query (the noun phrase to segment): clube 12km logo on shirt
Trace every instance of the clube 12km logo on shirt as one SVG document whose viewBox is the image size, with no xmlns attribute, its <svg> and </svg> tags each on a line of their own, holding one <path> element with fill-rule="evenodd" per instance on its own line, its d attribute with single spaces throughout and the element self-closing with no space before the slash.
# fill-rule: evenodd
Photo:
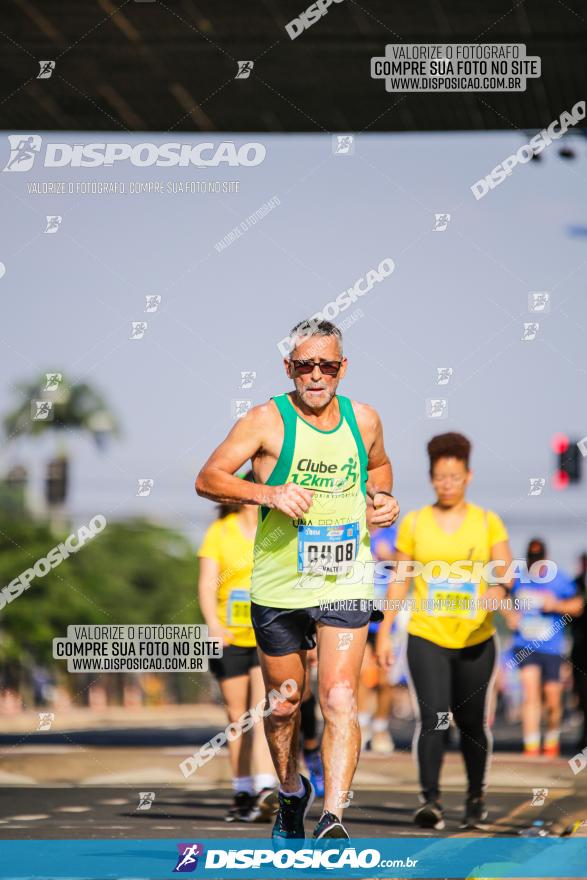
<svg viewBox="0 0 587 880">
<path fill-rule="evenodd" d="M 356 457 L 351 457 L 340 467 L 334 463 L 328 464 L 322 461 L 315 461 L 310 458 L 302 458 L 297 462 L 296 470 L 292 472 L 292 481 L 301 486 L 307 487 L 318 492 L 331 492 L 342 493 L 351 489 L 356 485 L 358 477 L 358 463 Z M 339 469 L 345 475 L 341 477 L 337 476 Z"/>
<path fill-rule="evenodd" d="M 45 168 L 82 167 L 110 167 L 119 162 L 128 162 L 135 167 L 187 167 L 191 165 L 198 167 L 217 167 L 221 165 L 249 167 L 259 165 L 266 157 L 266 147 L 258 142 L 249 142 L 239 145 L 232 142 L 204 142 L 193 144 L 174 142 L 159 144 L 148 142 L 133 144 L 118 142 L 107 143 L 101 142 L 74 144 L 47 142 L 43 153 L 43 140 L 40 135 L 26 134 L 7 135 L 11 153 L 2 172 L 25 172 L 32 169 L 38 157 L 42 157 L 42 163 Z"/>
</svg>

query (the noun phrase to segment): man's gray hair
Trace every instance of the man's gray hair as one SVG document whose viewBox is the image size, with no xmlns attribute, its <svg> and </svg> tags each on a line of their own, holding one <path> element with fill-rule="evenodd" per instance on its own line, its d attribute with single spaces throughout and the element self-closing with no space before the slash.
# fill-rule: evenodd
<svg viewBox="0 0 587 880">
<path fill-rule="evenodd" d="M 343 349 L 342 334 L 339 328 L 334 324 L 327 320 L 318 320 L 315 318 L 310 318 L 302 321 L 295 325 L 290 332 L 291 351 L 295 350 L 298 343 L 313 336 L 327 337 L 332 336 L 337 339 L 339 354 L 343 356 Z"/>
</svg>

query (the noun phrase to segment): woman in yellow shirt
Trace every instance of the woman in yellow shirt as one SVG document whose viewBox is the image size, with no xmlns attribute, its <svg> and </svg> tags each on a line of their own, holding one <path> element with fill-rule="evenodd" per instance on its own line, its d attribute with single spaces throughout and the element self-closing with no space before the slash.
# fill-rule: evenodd
<svg viewBox="0 0 587 880">
<path fill-rule="evenodd" d="M 250 505 L 220 505 L 218 519 L 208 528 L 199 552 L 199 600 L 203 616 L 211 637 L 223 639 L 223 657 L 210 661 L 210 669 L 218 681 L 226 706 L 229 723 L 235 722 L 249 709 L 265 699 L 265 692 L 250 615 L 250 583 L 253 561 L 253 545 L 257 522 L 257 507 Z M 227 813 L 226 821 L 270 821 L 277 806 L 275 790 L 277 782 L 262 723 L 256 723 L 251 730 L 228 742 L 230 760 L 233 778 L 234 802 Z M 243 477 L 252 481 L 252 471 Z"/>
<path fill-rule="evenodd" d="M 485 606 L 498 604 L 509 593 L 509 582 L 488 586 L 485 575 L 493 582 L 500 580 L 512 561 L 507 532 L 499 516 L 466 501 L 466 490 L 473 476 L 469 468 L 471 444 L 462 434 L 448 433 L 434 437 L 428 444 L 431 483 L 436 495 L 435 503 L 407 514 L 400 525 L 396 542 L 396 575 L 386 594 L 391 606 L 406 598 L 413 570 L 415 582 L 408 633 L 407 663 L 420 714 L 413 741 L 418 763 L 422 804 L 413 817 L 418 826 L 439 829 L 444 828 L 439 781 L 445 746 L 445 733 L 452 718 L 461 732 L 460 742 L 469 784 L 462 827 L 482 828 L 487 815 L 484 797 L 486 771 L 492 747 L 492 737 L 487 724 L 487 710 L 496 664 L 497 649 L 492 614 Z M 386 669 L 394 662 L 389 632 L 398 609 L 387 607 L 375 646 L 379 663 Z M 484 567 L 491 568 L 491 578 Z"/>
</svg>

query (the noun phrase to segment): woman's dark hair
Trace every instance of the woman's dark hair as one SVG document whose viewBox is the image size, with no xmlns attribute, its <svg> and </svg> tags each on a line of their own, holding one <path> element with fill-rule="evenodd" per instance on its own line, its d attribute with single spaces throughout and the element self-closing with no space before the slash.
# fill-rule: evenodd
<svg viewBox="0 0 587 880">
<path fill-rule="evenodd" d="M 537 559 L 545 559 L 547 554 L 546 546 L 544 540 L 538 537 L 534 537 L 528 543 L 526 554 L 528 558 L 531 557 Z"/>
<path fill-rule="evenodd" d="M 221 519 L 231 514 L 239 512 L 243 505 L 234 503 L 221 503 L 217 505 L 217 518 Z M 241 478 L 250 482 L 254 482 L 254 478 L 252 470 L 248 470 Z"/>
<path fill-rule="evenodd" d="M 441 458 L 455 458 L 464 462 L 466 468 L 469 469 L 469 461 L 471 450 L 471 443 L 464 435 L 457 433 L 450 432 L 433 437 L 429 442 L 427 447 L 430 463 L 430 476 L 432 474 L 435 463 Z"/>
</svg>

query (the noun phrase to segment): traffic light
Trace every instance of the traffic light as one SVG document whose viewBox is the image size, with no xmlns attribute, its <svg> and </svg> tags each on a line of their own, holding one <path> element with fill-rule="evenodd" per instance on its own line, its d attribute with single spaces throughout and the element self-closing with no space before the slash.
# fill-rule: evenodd
<svg viewBox="0 0 587 880">
<path fill-rule="evenodd" d="M 571 440 L 568 436 L 562 433 L 557 433 L 552 440 L 552 448 L 557 456 L 557 469 L 553 478 L 553 485 L 555 489 L 562 490 L 566 488 L 571 484 L 581 482 L 581 470 L 582 456 L 576 441 Z"/>
</svg>

